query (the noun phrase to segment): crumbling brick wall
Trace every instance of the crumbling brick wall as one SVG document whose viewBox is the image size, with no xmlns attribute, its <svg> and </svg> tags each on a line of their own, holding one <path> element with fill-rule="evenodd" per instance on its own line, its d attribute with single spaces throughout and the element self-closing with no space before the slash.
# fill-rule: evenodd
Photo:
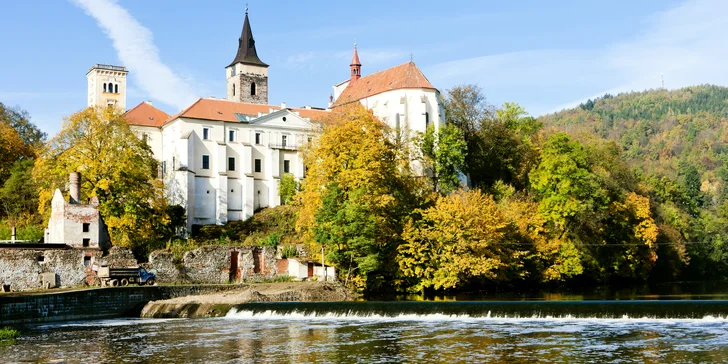
<svg viewBox="0 0 728 364">
<path fill-rule="evenodd" d="M 9 285 L 11 289 L 16 291 L 42 288 L 41 273 L 56 273 L 56 286 L 65 287 L 80 285 L 85 277 L 84 257 L 89 257 L 89 262 L 101 255 L 101 251 L 93 249 L 55 249 L 51 250 L 6 248 L 0 250 L 0 284 Z"/>
</svg>

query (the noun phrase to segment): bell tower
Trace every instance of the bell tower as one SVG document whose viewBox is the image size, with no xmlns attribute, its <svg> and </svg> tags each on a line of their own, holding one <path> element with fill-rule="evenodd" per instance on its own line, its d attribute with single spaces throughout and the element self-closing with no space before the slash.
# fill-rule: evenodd
<svg viewBox="0 0 728 364">
<path fill-rule="evenodd" d="M 118 108 L 121 112 L 126 111 L 126 90 L 127 76 L 128 72 L 125 67 L 101 64 L 95 64 L 88 72 L 86 76 L 88 81 L 88 106 L 104 106 L 102 107 L 112 106 Z"/>
<path fill-rule="evenodd" d="M 268 65 L 261 61 L 257 54 L 255 43 L 248 16 L 248 9 L 246 8 L 244 23 L 241 36 L 238 41 L 238 50 L 234 60 L 226 67 L 227 85 L 227 100 L 246 103 L 261 104 L 268 104 Z"/>
<path fill-rule="evenodd" d="M 360 78 L 361 78 L 361 66 L 362 66 L 359 60 L 358 54 L 357 47 L 356 43 L 354 43 L 354 49 L 352 61 L 350 65 L 351 70 L 350 83 L 353 83 Z"/>
</svg>

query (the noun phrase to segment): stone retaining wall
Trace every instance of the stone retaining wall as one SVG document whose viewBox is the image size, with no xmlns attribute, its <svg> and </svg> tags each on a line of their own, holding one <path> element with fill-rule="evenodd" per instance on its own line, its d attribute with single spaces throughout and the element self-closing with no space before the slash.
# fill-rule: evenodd
<svg viewBox="0 0 728 364">
<path fill-rule="evenodd" d="M 182 282 L 212 284 L 221 284 L 231 282 L 256 282 L 268 278 L 272 278 L 276 276 L 277 253 L 275 248 L 269 247 L 229 246 L 206 246 L 185 253 L 181 262 L 175 262 L 172 253 L 165 251 L 156 251 L 151 254 L 149 263 L 144 265 L 149 269 L 157 270 L 157 282 Z"/>
<path fill-rule="evenodd" d="M 25 295 L 15 294 L 0 294 L 0 325 L 36 323 L 45 322 L 96 319 L 127 317 L 139 317 L 142 308 L 151 301 L 167 299 L 184 296 L 211 293 L 219 291 L 241 288 L 239 285 L 208 285 L 206 286 L 167 286 L 102 288 L 58 293 Z"/>
</svg>

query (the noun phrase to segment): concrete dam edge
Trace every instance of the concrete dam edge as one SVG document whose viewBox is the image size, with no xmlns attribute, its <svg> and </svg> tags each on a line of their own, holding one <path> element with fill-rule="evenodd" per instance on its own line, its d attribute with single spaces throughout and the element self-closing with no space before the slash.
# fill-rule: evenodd
<svg viewBox="0 0 728 364">
<path fill-rule="evenodd" d="M 11 325 L 50 322 L 99 319 L 126 317 L 139 317 L 144 306 L 151 301 L 166 300 L 186 296 L 201 295 L 238 289 L 245 285 L 181 285 L 177 286 L 114 287 L 110 288 L 99 288 L 52 293 L 14 294 L 6 294 L 0 295 L 0 325 Z"/>
</svg>

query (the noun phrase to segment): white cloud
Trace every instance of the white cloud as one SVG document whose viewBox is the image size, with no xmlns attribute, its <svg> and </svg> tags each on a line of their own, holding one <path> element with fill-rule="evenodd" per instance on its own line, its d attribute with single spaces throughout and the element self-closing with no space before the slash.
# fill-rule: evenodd
<svg viewBox="0 0 728 364">
<path fill-rule="evenodd" d="M 532 50 L 462 59 L 425 67 L 426 75 L 438 87 L 445 88 L 464 83 L 476 83 L 485 89 L 488 96 L 522 102 L 534 115 L 556 111 L 564 107 L 572 107 L 590 98 L 608 93 L 628 92 L 660 87 L 661 77 L 664 73 L 665 88 L 676 88 L 705 83 L 728 85 L 728 68 L 724 66 L 728 55 L 728 18 L 724 15 L 728 10 L 728 2 L 721 0 L 696 0 L 686 2 L 674 8 L 655 14 L 648 19 L 644 30 L 630 39 L 595 49 L 560 49 Z"/>
<path fill-rule="evenodd" d="M 189 105 L 196 97 L 193 87 L 182 77 L 161 61 L 158 50 L 154 43 L 151 31 L 138 22 L 131 14 L 114 0 L 70 0 L 96 20 L 97 24 L 107 35 L 111 40 L 120 60 L 129 70 L 137 86 L 152 98 L 174 107 L 181 109 Z"/>
</svg>

